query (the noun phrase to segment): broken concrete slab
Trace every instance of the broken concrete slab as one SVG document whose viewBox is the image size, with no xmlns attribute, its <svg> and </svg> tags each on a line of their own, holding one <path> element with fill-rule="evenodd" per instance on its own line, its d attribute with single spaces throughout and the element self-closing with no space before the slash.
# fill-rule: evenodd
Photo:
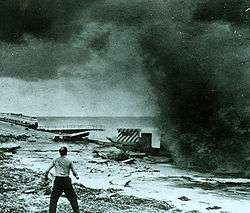
<svg viewBox="0 0 250 213">
<path fill-rule="evenodd" d="M 111 161 L 104 159 L 99 159 L 97 160 L 89 160 L 88 163 L 101 164 L 106 164 Z"/>
<path fill-rule="evenodd" d="M 180 197 L 178 199 L 182 201 L 187 201 L 191 200 L 191 199 L 185 196 Z"/>
<path fill-rule="evenodd" d="M 130 151 L 125 152 L 128 154 L 130 158 L 144 158 L 146 155 L 146 153 L 136 152 Z"/>
<path fill-rule="evenodd" d="M 143 159 L 150 162 L 148 163 L 159 164 L 170 163 L 173 161 L 169 158 L 164 156 L 147 156 Z"/>
<path fill-rule="evenodd" d="M 30 190 L 25 190 L 24 193 L 27 194 L 33 194 L 37 191 L 34 189 L 28 189 Z"/>
<path fill-rule="evenodd" d="M 135 161 L 135 159 L 133 158 L 128 159 L 121 162 L 123 163 L 128 164 L 133 164 Z"/>
<path fill-rule="evenodd" d="M 115 147 L 105 147 L 101 148 L 98 148 L 94 150 L 94 152 L 97 156 L 102 158 L 105 159 L 110 159 L 114 160 L 121 161 L 128 159 L 128 154 L 122 150 Z"/>
<path fill-rule="evenodd" d="M 212 206 L 210 207 L 205 208 L 208 210 L 217 210 L 222 208 L 223 207 L 215 206 Z"/>
</svg>

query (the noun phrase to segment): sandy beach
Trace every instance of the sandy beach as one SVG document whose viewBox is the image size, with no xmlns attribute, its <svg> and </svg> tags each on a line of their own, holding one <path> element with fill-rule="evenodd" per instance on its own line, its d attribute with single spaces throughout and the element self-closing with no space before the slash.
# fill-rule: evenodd
<svg viewBox="0 0 250 213">
<path fill-rule="evenodd" d="M 50 133 L 41 132 L 5 123 L 1 123 L 1 147 L 11 147 L 20 146 L 16 154 L 6 153 L 7 158 L 1 160 L 1 178 L 2 190 L 0 207 L 2 212 L 47 212 L 51 187 L 53 179 L 53 173 L 50 174 L 50 180 L 46 183 L 43 178 L 43 173 L 52 159 L 58 156 L 58 148 L 65 144 L 69 149 L 69 156 L 73 161 L 80 176 L 79 181 L 72 178 L 79 200 L 80 208 L 81 212 L 175 212 L 228 212 L 239 213 L 246 212 L 250 206 L 248 201 L 250 185 L 249 180 L 236 178 L 216 177 L 210 174 L 203 174 L 178 168 L 163 161 L 168 159 L 149 156 L 134 159 L 133 163 L 129 164 L 114 160 L 101 158 L 96 155 L 96 150 L 100 150 L 102 146 L 92 143 L 83 142 L 69 143 L 51 141 L 54 135 Z M 59 199 L 58 212 L 71 212 L 70 206 L 65 197 Z"/>
</svg>

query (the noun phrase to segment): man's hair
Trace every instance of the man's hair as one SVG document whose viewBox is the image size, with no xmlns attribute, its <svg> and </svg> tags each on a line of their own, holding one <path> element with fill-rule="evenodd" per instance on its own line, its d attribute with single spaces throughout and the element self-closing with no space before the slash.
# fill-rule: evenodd
<svg viewBox="0 0 250 213">
<path fill-rule="evenodd" d="M 67 150 L 68 152 L 67 147 L 61 147 L 59 150 L 60 155 L 62 156 L 67 155 Z"/>
</svg>

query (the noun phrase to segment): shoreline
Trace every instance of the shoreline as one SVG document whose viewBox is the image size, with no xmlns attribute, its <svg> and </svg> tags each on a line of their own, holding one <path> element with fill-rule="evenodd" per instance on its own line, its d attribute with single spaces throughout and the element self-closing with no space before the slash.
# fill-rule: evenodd
<svg viewBox="0 0 250 213">
<path fill-rule="evenodd" d="M 6 124 L 1 130 L 1 134 L 12 134 L 17 136 L 25 134 L 29 137 L 20 141 L 16 140 L 2 143 L 1 145 L 5 144 L 20 145 L 22 149 L 18 149 L 16 154 L 12 154 L 12 160 L 19 163 L 17 168 L 22 169 L 31 169 L 32 173 L 39 174 L 46 169 L 50 161 L 55 157 L 56 150 L 63 145 L 67 145 L 71 151 L 68 156 L 75 162 L 77 171 L 79 171 L 81 176 L 79 181 L 72 180 L 76 187 L 83 187 L 80 194 L 84 194 L 84 189 L 89 190 L 94 193 L 95 198 L 91 197 L 89 201 L 94 206 L 90 212 L 93 212 L 94 207 L 97 213 L 98 208 L 104 208 L 103 212 L 127 212 L 126 209 L 122 209 L 123 204 L 121 204 L 119 211 L 117 211 L 118 206 L 109 211 L 106 209 L 112 206 L 113 199 L 129 199 L 130 197 L 138 199 L 143 203 L 140 212 L 181 212 L 185 213 L 196 212 L 200 212 L 204 213 L 211 212 L 222 213 L 220 212 L 245 213 L 244 209 L 249 209 L 247 189 L 242 192 L 242 196 L 236 194 L 246 187 L 240 184 L 238 179 L 233 180 L 221 179 L 209 176 L 209 174 L 203 174 L 178 168 L 170 164 L 152 164 L 147 158 L 135 160 L 134 164 L 126 164 L 112 160 L 106 160 L 96 157 L 92 151 L 100 146 L 95 144 L 73 143 L 57 143 L 52 141 L 53 134 L 49 133 L 38 132 L 34 130 L 25 130 L 25 128 L 8 125 Z M 21 198 L 25 196 L 34 201 L 34 205 L 48 205 L 49 196 L 39 194 L 20 194 Z M 150 201 L 156 203 L 160 202 L 158 206 L 166 205 L 175 206 L 176 207 L 168 211 L 160 209 L 156 207 L 150 209 L 144 202 L 148 203 Z M 70 212 L 70 207 L 68 202 L 63 197 L 59 203 L 67 210 L 61 212 Z M 132 201 L 131 208 L 128 212 L 137 212 L 135 206 Z M 98 206 L 98 199 L 106 200 L 102 206 Z M 233 190 L 238 190 L 234 197 L 234 191 L 229 193 L 228 189 Z M 38 184 L 41 179 L 41 175 L 35 179 Z M 123 186 L 130 180 L 128 188 Z M 228 181 L 233 181 L 231 185 L 227 185 Z M 106 191 L 112 188 L 112 192 Z M 103 195 L 99 197 L 101 191 Z M 246 193 L 246 197 L 244 199 L 244 193 Z M 31 202 L 28 206 L 32 207 Z M 235 210 L 239 207 L 239 211 Z M 239 189 L 235 188 L 236 185 Z"/>
<path fill-rule="evenodd" d="M 19 162 L 10 158 L 1 161 L 1 177 L 2 181 L 0 185 L 4 186 L 1 189 L 0 202 L 1 212 L 5 213 L 9 212 L 14 213 L 24 213 L 29 212 L 44 213 L 48 210 L 52 181 L 45 182 L 43 179 L 43 174 L 39 173 L 27 168 Z M 164 201 L 159 201 L 152 199 L 144 199 L 133 196 L 121 195 L 118 193 L 119 189 L 109 188 L 107 190 L 90 188 L 78 183 L 74 183 L 73 185 L 78 196 L 79 206 L 81 212 L 100 212 L 133 212 L 137 213 L 142 212 L 152 212 L 159 213 L 167 211 L 174 208 L 173 206 Z M 63 195 L 59 200 L 58 205 L 58 212 L 71 212 L 70 204 Z"/>
</svg>

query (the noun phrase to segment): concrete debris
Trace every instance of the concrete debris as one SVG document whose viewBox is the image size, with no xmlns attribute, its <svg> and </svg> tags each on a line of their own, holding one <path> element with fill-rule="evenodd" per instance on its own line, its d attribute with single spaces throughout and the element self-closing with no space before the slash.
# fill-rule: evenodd
<svg viewBox="0 0 250 213">
<path fill-rule="evenodd" d="M 99 157 L 100 157 L 104 159 L 109 159 L 113 160 L 122 161 L 128 159 L 128 154 L 122 150 L 115 147 L 106 147 L 102 148 L 99 148 L 94 150 L 94 153 Z"/>
<path fill-rule="evenodd" d="M 174 209 L 170 212 L 173 213 L 179 213 L 184 211 L 178 208 L 175 209 Z"/>
<path fill-rule="evenodd" d="M 172 160 L 171 159 L 164 156 L 147 156 L 143 159 L 150 162 L 149 163 L 157 164 L 170 163 L 171 163 Z"/>
<path fill-rule="evenodd" d="M 0 135 L 0 143 L 12 142 L 19 141 L 25 141 L 31 136 L 25 135 L 27 134 L 17 135 L 10 134 L 8 135 Z"/>
<path fill-rule="evenodd" d="M 27 194 L 32 194 L 36 192 L 36 190 L 34 189 L 28 189 L 30 190 L 25 190 L 24 193 Z"/>
<path fill-rule="evenodd" d="M 222 208 L 218 206 L 210 206 L 212 207 L 208 207 L 205 209 L 210 210 L 217 210 Z"/>
<path fill-rule="evenodd" d="M 131 180 L 127 181 L 124 185 L 124 187 L 130 187 Z"/>
<path fill-rule="evenodd" d="M 182 201 L 188 201 L 192 199 L 187 198 L 189 197 L 183 196 L 178 198 L 178 199 Z"/>
<path fill-rule="evenodd" d="M 122 162 L 122 163 L 129 164 L 133 164 L 135 161 L 135 159 L 131 158 L 123 161 Z"/>
<path fill-rule="evenodd" d="M 30 139 L 32 138 L 28 139 L 28 143 L 29 142 L 33 143 L 36 142 L 36 139 Z"/>
<path fill-rule="evenodd" d="M 144 158 L 146 155 L 146 153 L 135 152 L 131 151 L 127 151 L 127 155 L 128 154 L 130 158 Z"/>
<path fill-rule="evenodd" d="M 154 213 L 165 212 L 175 207 L 164 201 L 159 201 L 152 199 L 145 199 L 139 198 L 132 196 L 122 195 L 118 193 L 121 190 L 111 188 L 106 190 L 102 189 L 95 189 L 76 187 L 77 194 L 79 194 L 81 198 L 85 200 L 87 199 L 89 203 L 88 206 L 90 212 L 97 212 L 92 208 L 95 206 L 106 206 L 107 210 L 105 211 L 105 208 L 101 207 L 98 212 L 129 212 L 137 213 L 141 212 Z"/>
<path fill-rule="evenodd" d="M 106 164 L 111 161 L 103 159 L 102 159 L 98 160 L 92 160 L 88 161 L 88 163 L 99 164 Z"/>
<path fill-rule="evenodd" d="M 83 164 L 78 164 L 79 167 L 85 171 L 88 178 L 110 176 L 106 179 L 109 184 L 110 189 L 94 189 L 86 187 L 82 184 L 78 183 L 73 183 L 79 199 L 80 212 L 90 212 L 105 213 L 109 212 L 116 213 L 120 212 L 127 213 L 131 212 L 136 213 L 160 213 L 167 212 L 172 213 L 176 212 L 195 213 L 199 213 L 198 209 L 189 211 L 177 208 L 167 202 L 124 195 L 127 191 L 134 190 L 137 183 L 137 176 L 142 181 L 150 179 L 152 177 L 163 178 L 162 180 L 169 183 L 179 183 L 179 186 L 196 186 L 202 188 L 201 184 L 207 187 L 207 183 L 199 183 L 194 177 L 178 176 L 157 176 L 152 172 L 161 172 L 155 168 L 161 167 L 161 165 L 149 165 L 149 163 L 155 164 L 162 163 L 169 163 L 168 157 L 156 157 L 143 153 L 131 151 L 127 151 L 124 147 L 115 146 L 114 144 L 104 142 L 101 145 L 97 143 L 93 144 L 76 145 L 70 144 L 70 152 L 76 152 L 75 156 L 84 158 Z M 1 177 L 0 184 L 0 213 L 22 213 L 31 212 L 44 213 L 48 211 L 49 199 L 51 191 L 52 180 L 46 181 L 42 178 L 44 174 L 28 169 L 16 159 L 20 159 L 28 153 L 27 162 L 30 157 L 39 156 L 39 162 L 44 160 L 43 156 L 54 158 L 54 153 L 58 154 L 58 150 L 50 139 L 54 138 L 49 134 L 39 136 L 32 134 L 33 130 L 21 135 L 0 135 L 0 170 Z M 71 207 L 64 197 L 58 201 L 58 212 L 66 213 L 71 211 Z M 195 200 L 188 202 L 190 198 L 183 196 L 177 199 L 184 201 L 180 205 L 192 205 Z M 234 182 L 222 182 L 216 181 L 215 185 L 229 187 L 230 186 L 234 187 Z M 19 149 L 19 143 L 23 147 L 16 156 L 9 153 L 4 153 L 1 147 L 10 152 Z M 213 206 L 206 202 L 203 209 L 211 210 L 222 209 L 218 206 Z M 84 147 L 92 157 L 84 157 Z M 248 186 L 249 183 L 237 183 L 236 186 Z M 93 155 L 89 152 L 94 149 L 95 157 L 99 157 L 93 159 Z M 6 158 L 1 156 L 8 155 L 13 156 Z M 46 141 L 50 146 L 42 144 Z M 5 142 L 13 142 L 15 143 L 6 144 Z M 24 140 L 28 141 L 26 143 L 20 142 Z M 215 186 L 207 180 L 212 187 Z M 180 191 L 179 196 L 184 195 Z M 28 133 L 33 136 L 28 136 Z"/>
</svg>

